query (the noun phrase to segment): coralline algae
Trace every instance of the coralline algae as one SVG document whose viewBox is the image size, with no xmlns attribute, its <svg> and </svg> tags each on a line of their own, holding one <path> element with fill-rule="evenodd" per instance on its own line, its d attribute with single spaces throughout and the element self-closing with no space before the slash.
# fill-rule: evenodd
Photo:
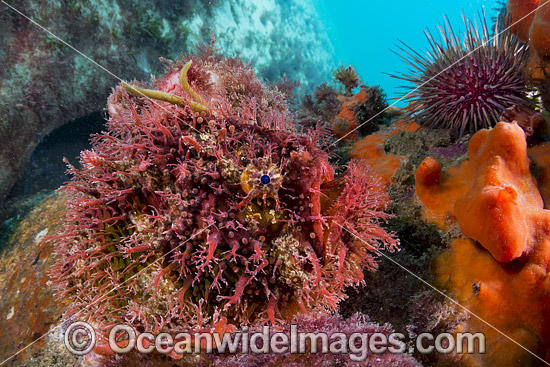
<svg viewBox="0 0 550 367">
<path fill-rule="evenodd" d="M 153 89 L 140 82 L 117 87 L 109 99 L 108 132 L 93 137 L 93 149 L 81 153 L 82 169 L 70 168 L 74 177 L 65 187 L 71 193 L 63 230 L 49 239 L 56 242 L 58 262 L 51 270 L 52 279 L 60 297 L 71 303 L 68 313 L 90 320 L 102 330 L 113 323 L 123 321 L 149 331 L 215 326 L 218 322 L 233 324 L 266 323 L 277 324 L 297 313 L 315 310 L 335 310 L 347 287 L 362 282 L 364 268 L 375 270 L 377 252 L 397 249 L 397 240 L 380 226 L 390 216 L 383 211 L 389 199 L 366 164 L 351 160 L 344 175 L 334 178 L 335 167 L 329 163 L 329 154 L 322 149 L 324 131 L 296 132 L 281 92 L 260 83 L 252 70 L 237 59 L 223 59 L 212 54 L 210 48 L 199 57 L 192 56 L 189 63 L 168 63 L 166 74 L 154 81 Z"/>
</svg>

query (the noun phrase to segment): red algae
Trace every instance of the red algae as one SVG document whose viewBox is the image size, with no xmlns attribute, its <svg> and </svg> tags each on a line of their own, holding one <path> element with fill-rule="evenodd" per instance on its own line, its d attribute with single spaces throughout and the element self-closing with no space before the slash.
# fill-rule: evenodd
<svg viewBox="0 0 550 367">
<path fill-rule="evenodd" d="M 325 133 L 319 129 L 306 134 L 295 131 L 282 93 L 259 82 L 252 70 L 238 59 L 223 59 L 207 51 L 201 57 L 190 56 L 192 63 L 169 63 L 166 74 L 155 81 L 153 89 L 142 83 L 117 87 L 109 99 L 108 110 L 110 115 L 107 132 L 92 138 L 93 149 L 81 153 L 81 169 L 69 167 L 74 177 L 64 188 L 70 193 L 63 229 L 49 240 L 55 243 L 58 262 L 50 270 L 58 295 L 70 305 L 68 313 L 91 321 L 101 330 L 121 321 L 148 331 L 214 327 L 220 322 L 228 326 L 242 324 L 278 324 L 300 312 L 336 310 L 339 301 L 346 297 L 344 289 L 363 282 L 363 269 L 375 270 L 378 251 L 396 251 L 398 243 L 394 235 L 380 227 L 390 216 L 382 211 L 389 202 L 379 180 L 365 163 L 351 160 L 345 173 L 337 177 L 324 147 Z"/>
</svg>

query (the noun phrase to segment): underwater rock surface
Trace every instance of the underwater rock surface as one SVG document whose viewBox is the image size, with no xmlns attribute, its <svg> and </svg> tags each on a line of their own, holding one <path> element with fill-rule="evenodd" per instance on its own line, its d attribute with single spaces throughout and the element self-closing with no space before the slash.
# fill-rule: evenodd
<svg viewBox="0 0 550 367">
<path fill-rule="evenodd" d="M 124 79 L 145 79 L 149 73 L 161 71 L 160 55 L 175 58 L 183 51 L 191 51 L 200 43 L 209 42 L 213 32 L 217 35 L 219 52 L 226 54 L 240 54 L 244 61 L 251 61 L 262 78 L 275 82 L 286 72 L 289 79 L 299 80 L 306 90 L 322 82 L 333 61 L 333 52 L 327 37 L 310 0 L 300 0 L 283 2 L 242 0 L 226 1 L 141 2 L 133 0 L 120 0 L 108 3 L 96 1 L 83 2 L 54 0 L 46 2 L 21 1 L 14 5 L 23 13 L 110 71 L 114 76 L 101 69 L 57 39 L 39 28 L 7 6 L 0 8 L 0 23 L 4 33 L 0 40 L 0 63 L 5 66 L 0 71 L 0 113 L 3 117 L 0 126 L 0 200 L 5 197 L 37 144 L 47 133 L 71 120 L 103 109 L 105 100 L 116 81 L 115 76 Z"/>
<path fill-rule="evenodd" d="M 60 229 L 58 222 L 64 213 L 66 194 L 55 194 L 40 203 L 21 221 L 8 241 L 3 247 L 0 256 L 0 326 L 3 330 L 8 330 L 14 337 L 5 339 L 0 345 L 0 355 L 7 357 L 15 353 L 49 331 L 50 327 L 60 319 L 63 311 L 63 304 L 54 297 L 53 290 L 47 284 L 48 279 L 47 270 L 53 263 L 54 259 L 52 255 L 53 249 L 52 244 L 42 241 L 46 236 Z M 18 365 L 44 346 L 44 340 L 40 340 L 22 353 L 10 360 L 13 365 Z"/>
</svg>

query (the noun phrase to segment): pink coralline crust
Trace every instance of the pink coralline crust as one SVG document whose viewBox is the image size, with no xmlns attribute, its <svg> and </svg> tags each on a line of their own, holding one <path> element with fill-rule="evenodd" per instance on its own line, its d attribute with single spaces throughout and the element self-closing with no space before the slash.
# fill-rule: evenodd
<svg viewBox="0 0 550 367">
<path fill-rule="evenodd" d="M 403 367 L 418 367 L 422 365 L 410 355 L 406 353 L 402 354 L 392 353 L 388 350 L 382 353 L 367 353 L 363 361 L 353 361 L 349 355 L 361 355 L 351 352 L 338 354 L 321 352 L 321 343 L 318 343 L 317 353 L 293 354 L 289 352 L 284 353 L 254 354 L 227 354 L 208 356 L 207 362 L 198 365 L 216 367 L 235 367 L 239 366 L 256 367 L 264 366 L 268 367 L 283 366 L 308 367 L 334 366 Z M 298 332 L 302 333 L 327 334 L 329 342 L 339 340 L 338 334 L 343 334 L 348 338 L 355 333 L 371 336 L 376 333 L 383 334 L 388 339 L 393 330 L 390 324 L 380 325 L 369 321 L 367 316 L 360 314 L 356 314 L 346 320 L 337 315 L 314 313 L 309 314 L 300 314 L 292 320 L 292 325 L 296 325 Z M 290 326 L 286 326 L 279 332 L 287 335 L 288 340 L 291 340 Z M 356 347 L 360 349 L 362 341 L 358 337 Z M 262 332 L 261 328 L 255 327 L 250 332 Z M 395 345 L 388 345 L 398 349 Z M 369 345 L 363 345 L 366 349 Z"/>
<path fill-rule="evenodd" d="M 323 132 L 298 133 L 293 128 L 287 106 L 281 93 L 260 83 L 250 68 L 238 59 L 222 59 L 208 52 L 200 57 L 192 56 L 193 63 L 188 74 L 189 84 L 209 110 L 197 114 L 191 108 L 135 96 L 119 86 L 109 99 L 109 118 L 106 133 L 92 137 L 93 149 L 81 153 L 81 169 L 70 167 L 73 179 L 64 187 L 71 193 L 63 230 L 49 239 L 56 242 L 58 262 L 50 271 L 58 296 L 70 302 L 69 314 L 78 312 L 81 319 L 89 319 L 101 329 L 123 321 L 145 330 L 155 331 L 212 326 L 213 316 L 226 318 L 233 324 L 265 323 L 278 324 L 298 311 L 333 310 L 344 296 L 345 287 L 363 282 L 363 267 L 375 269 L 377 251 L 397 249 L 397 240 L 379 225 L 389 218 L 383 211 L 389 201 L 371 172 L 364 164 L 352 160 L 346 173 L 334 179 L 335 168 L 328 162 L 329 154 L 322 150 Z M 156 80 L 153 87 L 191 102 L 192 97 L 175 79 L 184 63 L 169 63 L 166 75 Z M 340 227 L 343 226 L 364 241 L 359 240 Z"/>
<path fill-rule="evenodd" d="M 268 342 L 272 340 L 278 342 L 277 346 L 270 348 L 270 353 L 251 353 L 251 342 L 249 341 L 248 353 L 243 353 L 242 347 L 244 336 L 240 339 L 241 343 L 237 347 L 236 353 L 219 353 L 195 355 L 187 354 L 178 361 L 178 366 L 210 367 L 334 367 L 338 366 L 355 367 L 422 367 L 421 363 L 408 353 L 395 353 L 395 351 L 406 348 L 406 344 L 397 345 L 397 338 L 390 339 L 390 335 L 395 332 L 390 324 L 381 325 L 370 321 L 366 315 L 360 314 L 355 314 L 345 320 L 342 316 L 315 312 L 307 314 L 297 314 L 290 323 L 277 328 L 273 327 L 266 333 Z M 134 352 L 129 354 L 119 355 L 112 359 L 98 358 L 94 355 L 93 365 L 108 367 L 138 366 L 157 367 L 174 367 L 174 361 L 159 358 L 154 359 L 149 355 Z M 319 340 L 325 335 L 328 339 L 328 348 L 332 347 L 332 351 L 342 353 L 323 352 L 323 346 L 318 340 L 316 353 L 310 353 L 310 341 L 306 338 L 305 353 L 290 353 L 290 345 L 292 338 L 291 325 L 295 325 L 297 333 L 311 333 L 318 336 Z M 263 326 L 253 326 L 248 329 L 249 340 L 253 333 L 264 334 Z M 286 352 L 273 352 L 274 348 L 285 351 L 280 341 L 284 339 L 283 333 L 289 342 Z M 379 335 L 373 340 L 377 343 L 374 347 L 378 353 L 369 350 L 369 342 L 375 333 Z M 259 338 L 253 344 L 260 349 L 264 346 L 263 339 Z M 355 341 L 354 345 L 356 349 L 349 348 L 348 342 L 352 337 Z M 385 352 L 380 342 L 385 337 L 387 341 Z M 361 357 L 365 351 L 364 359 L 353 359 L 349 356 Z M 343 351 L 344 342 L 348 352 Z M 299 351 L 299 338 L 296 347 Z M 237 340 L 237 336 L 233 335 L 233 340 Z M 273 335 L 278 332 L 278 336 Z"/>
</svg>

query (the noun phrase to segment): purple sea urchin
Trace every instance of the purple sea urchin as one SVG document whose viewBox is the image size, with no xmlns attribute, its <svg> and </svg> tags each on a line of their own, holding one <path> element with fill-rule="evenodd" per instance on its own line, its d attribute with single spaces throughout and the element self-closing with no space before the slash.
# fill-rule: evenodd
<svg viewBox="0 0 550 367">
<path fill-rule="evenodd" d="M 499 23 L 495 25 L 495 38 L 490 35 L 484 12 L 479 23 L 468 20 L 463 14 L 464 23 L 466 28 L 463 36 L 455 34 L 447 18 L 444 25 L 440 25 L 441 41 L 436 41 L 429 31 L 425 31 L 429 44 L 429 49 L 424 56 L 406 45 L 399 47 L 410 59 L 400 55 L 412 69 L 410 74 L 400 73 L 395 77 L 414 84 L 403 88 L 411 90 L 403 94 L 411 101 L 411 115 L 423 126 L 434 128 L 447 128 L 457 131 L 461 136 L 465 133 L 473 133 L 478 130 L 492 126 L 498 122 L 500 113 L 513 105 L 524 105 L 528 103 L 527 94 L 529 90 L 523 71 L 528 56 L 527 47 L 523 44 L 510 32 L 498 33 Z"/>
</svg>

